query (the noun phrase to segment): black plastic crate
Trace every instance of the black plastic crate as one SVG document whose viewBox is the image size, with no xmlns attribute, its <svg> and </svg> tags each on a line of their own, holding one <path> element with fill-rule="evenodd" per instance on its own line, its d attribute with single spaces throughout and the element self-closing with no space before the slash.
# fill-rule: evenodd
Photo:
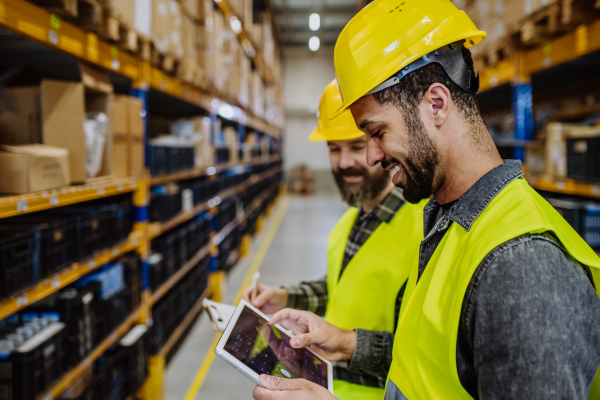
<svg viewBox="0 0 600 400">
<path fill-rule="evenodd" d="M 127 309 L 131 312 L 139 307 L 140 305 L 143 287 L 141 272 L 141 260 L 137 254 L 133 254 L 122 257 L 117 262 L 122 262 L 124 267 L 124 273 L 125 285 L 128 290 L 127 297 Z"/>
<path fill-rule="evenodd" d="M 151 197 L 150 208 L 150 220 L 152 221 L 165 222 L 174 217 L 182 211 L 182 203 L 181 192 L 175 192 L 177 193 L 163 194 L 153 193 Z"/>
<path fill-rule="evenodd" d="M 73 217 L 67 217 L 39 214 L 28 215 L 11 218 L 2 223 L 13 227 L 19 230 L 34 230 L 40 232 L 40 255 L 41 277 L 45 277 L 71 264 L 76 261 L 75 252 L 75 223 Z"/>
<path fill-rule="evenodd" d="M 215 155 L 216 163 L 219 164 L 224 164 L 229 162 L 230 160 L 230 150 L 227 148 L 217 148 L 215 151 Z"/>
<path fill-rule="evenodd" d="M 63 363 L 63 346 L 64 324 L 60 323 L 54 323 L 46 327 L 31 337 L 10 353 L 4 353 L 0 359 L 0 400 L 32 400 L 36 398 L 51 386 L 64 372 Z"/>
<path fill-rule="evenodd" d="M 149 332 L 148 345 L 148 354 L 158 354 L 166 342 L 185 317 L 194 304 L 200 297 L 206 288 L 208 283 L 209 263 L 209 257 L 205 257 L 191 269 L 189 273 L 166 295 L 155 304 L 152 311 L 154 322 Z"/>
<path fill-rule="evenodd" d="M 587 204 L 584 209 L 585 213 L 583 217 L 582 228 L 582 232 L 581 234 L 584 239 L 591 247 L 596 249 L 600 249 L 600 205 L 596 204 Z"/>
<path fill-rule="evenodd" d="M 567 173 L 568 177 L 576 180 L 593 181 L 600 181 L 600 164 L 598 161 L 600 158 L 600 137 L 592 137 L 594 138 L 567 139 Z"/>
<path fill-rule="evenodd" d="M 40 252 L 41 232 L 32 230 L 15 232 L 14 228 L 6 226 L 0 226 L 0 298 L 2 299 L 10 296 L 37 282 L 41 275 L 40 258 Z"/>
<path fill-rule="evenodd" d="M 149 154 L 148 154 L 150 170 L 151 175 L 158 175 L 166 173 L 165 168 L 165 156 L 166 148 L 162 146 L 158 146 L 150 145 L 148 148 Z"/>
<path fill-rule="evenodd" d="M 158 253 L 154 253 L 148 258 L 149 272 L 150 287 L 152 291 L 156 291 L 168 278 L 167 272 L 163 261 L 164 257 Z"/>
</svg>

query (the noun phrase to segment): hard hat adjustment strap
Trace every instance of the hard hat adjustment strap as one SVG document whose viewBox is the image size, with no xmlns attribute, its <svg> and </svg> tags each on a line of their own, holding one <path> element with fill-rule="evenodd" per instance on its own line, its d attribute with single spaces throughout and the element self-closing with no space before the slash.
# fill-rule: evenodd
<svg viewBox="0 0 600 400">
<path fill-rule="evenodd" d="M 463 40 L 437 49 L 427 54 L 400 70 L 391 78 L 385 81 L 366 94 L 365 96 L 376 93 L 399 83 L 406 75 L 427 65 L 434 63 L 440 64 L 451 80 L 465 91 L 475 94 L 477 94 L 480 85 L 479 76 L 469 69 L 462 55 Z"/>
</svg>

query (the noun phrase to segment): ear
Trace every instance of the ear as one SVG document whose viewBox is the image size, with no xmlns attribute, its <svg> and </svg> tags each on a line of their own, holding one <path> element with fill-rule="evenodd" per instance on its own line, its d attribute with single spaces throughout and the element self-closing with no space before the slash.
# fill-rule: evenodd
<svg viewBox="0 0 600 400">
<path fill-rule="evenodd" d="M 447 87 L 440 83 L 434 83 L 429 88 L 422 99 L 426 104 L 426 111 L 428 116 L 436 127 L 440 127 L 444 123 L 450 112 L 452 106 L 450 90 Z"/>
</svg>

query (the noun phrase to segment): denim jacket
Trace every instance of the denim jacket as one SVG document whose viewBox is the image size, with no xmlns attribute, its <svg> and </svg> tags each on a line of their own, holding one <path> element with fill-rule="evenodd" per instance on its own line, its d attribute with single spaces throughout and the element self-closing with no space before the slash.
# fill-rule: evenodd
<svg viewBox="0 0 600 400">
<path fill-rule="evenodd" d="M 473 275 L 463 301 L 457 343 L 456 363 L 461 384 L 474 399 L 587 399 L 590 387 L 600 363 L 600 300 L 596 292 L 588 269 L 571 258 L 555 236 L 547 232 L 542 234 L 529 234 L 517 237 L 497 247 L 484 258 Z M 440 206 L 433 198 L 426 206 L 424 212 L 424 226 L 425 238 L 420 247 L 419 264 L 419 278 L 450 225 L 456 223 L 467 230 L 495 196 L 514 179 L 523 179 L 519 161 L 508 160 L 481 178 L 441 217 Z M 378 376 L 387 375 L 392 357 L 393 336 L 388 333 L 357 330 L 357 344 L 349 368 Z M 402 399 L 391 384 L 385 399 Z"/>
</svg>

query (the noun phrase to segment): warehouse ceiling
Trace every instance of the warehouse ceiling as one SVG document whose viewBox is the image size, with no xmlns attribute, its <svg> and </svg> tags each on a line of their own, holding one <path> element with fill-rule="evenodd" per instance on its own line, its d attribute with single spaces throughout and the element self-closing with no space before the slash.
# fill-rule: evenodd
<svg viewBox="0 0 600 400">
<path fill-rule="evenodd" d="M 277 15 L 277 20 L 285 46 L 307 46 L 310 37 L 315 36 L 319 37 L 321 46 L 333 46 L 343 28 L 356 13 L 359 8 L 366 3 L 364 0 L 270 0 L 273 6 Z M 312 31 L 309 27 L 309 16 L 313 13 L 318 13 L 320 16 L 320 28 L 316 31 Z"/>
</svg>

